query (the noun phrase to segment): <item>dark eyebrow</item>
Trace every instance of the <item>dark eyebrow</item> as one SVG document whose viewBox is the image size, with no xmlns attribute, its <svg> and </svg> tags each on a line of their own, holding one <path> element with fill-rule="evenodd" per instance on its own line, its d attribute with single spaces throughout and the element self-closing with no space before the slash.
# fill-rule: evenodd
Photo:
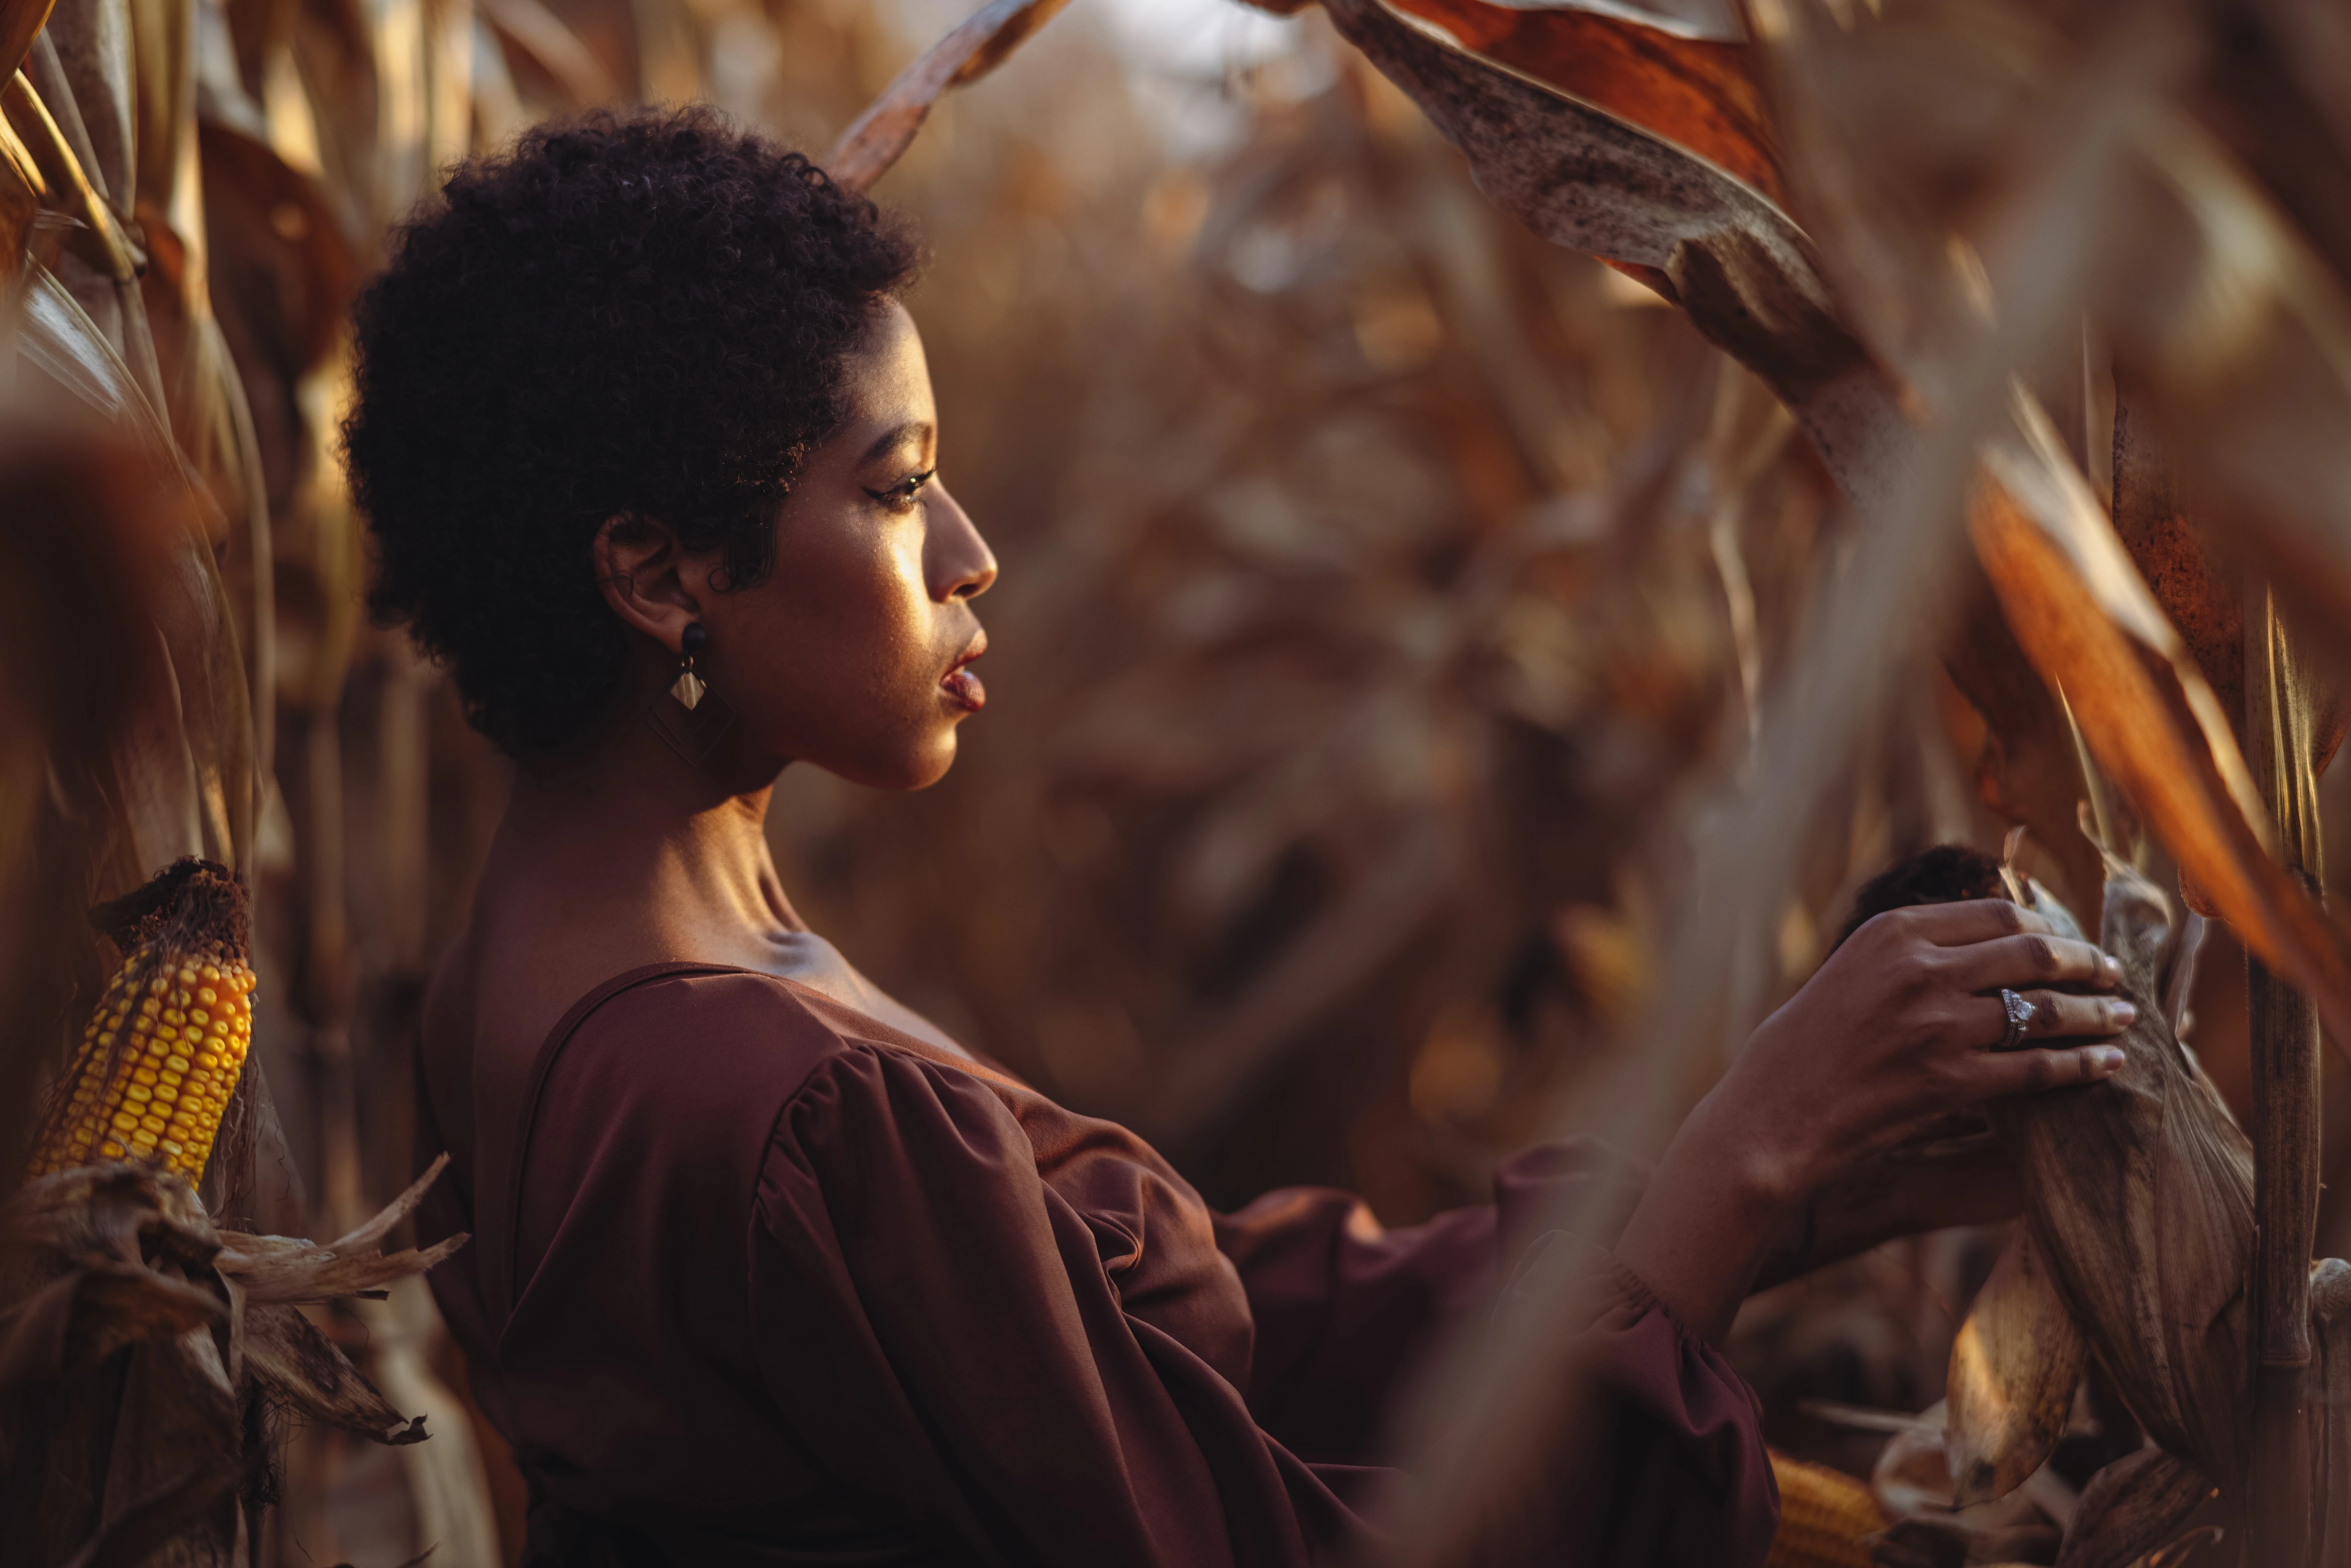
<svg viewBox="0 0 2351 1568">
<path fill-rule="evenodd" d="M 870 446 L 860 461 L 861 465 L 874 462 L 910 439 L 919 442 L 934 435 L 934 425 L 925 422 L 914 422 L 901 425 L 884 434 Z"/>
</svg>

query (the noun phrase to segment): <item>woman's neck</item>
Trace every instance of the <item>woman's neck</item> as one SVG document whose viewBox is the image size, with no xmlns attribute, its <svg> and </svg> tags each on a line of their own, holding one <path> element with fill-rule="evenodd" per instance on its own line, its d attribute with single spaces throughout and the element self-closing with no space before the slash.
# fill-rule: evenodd
<svg viewBox="0 0 2351 1568">
<path fill-rule="evenodd" d="M 706 940 L 724 932 L 737 938 L 806 929 L 782 890 L 764 831 L 773 783 L 732 792 L 661 746 L 655 737 L 622 734 L 583 762 L 518 768 L 486 870 L 486 882 L 521 894 L 538 919 L 559 910 L 563 925 L 581 917 L 635 934 L 658 933 L 676 940 Z"/>
</svg>

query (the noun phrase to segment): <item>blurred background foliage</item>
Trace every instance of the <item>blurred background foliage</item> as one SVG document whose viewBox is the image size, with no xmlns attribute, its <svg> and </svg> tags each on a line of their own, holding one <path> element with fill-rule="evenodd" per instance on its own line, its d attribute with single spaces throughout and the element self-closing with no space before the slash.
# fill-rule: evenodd
<svg viewBox="0 0 2351 1568">
<path fill-rule="evenodd" d="M 1137 4 L 1072 11 L 987 81 L 947 101 L 875 196 L 917 220 L 934 259 L 913 301 L 941 394 L 944 466 L 1003 560 L 989 601 L 991 703 L 948 780 L 916 798 L 880 797 L 797 768 L 780 785 L 770 827 L 787 886 L 809 920 L 903 998 L 1076 1107 L 1132 1121 L 1220 1205 L 1299 1180 L 1351 1186 L 1393 1224 L 1482 1197 L 1492 1167 L 1616 1064 L 1659 970 L 1664 921 L 1724 845 L 1713 799 L 1750 776 L 1776 677 L 1852 564 L 1857 528 L 1830 477 L 1774 396 L 1630 275 L 1538 240 L 1472 187 L 1461 156 L 1323 20 Z M 152 823 L 123 789 L 111 846 L 66 863 L 36 852 L 84 751 L 50 715 L 51 779 L 0 779 L 10 853 L 42 869 L 36 925 L 197 847 L 244 868 L 258 893 L 258 1051 L 276 1105 L 252 1108 L 262 1178 L 233 1200 L 286 1234 L 334 1234 L 374 1209 L 413 1173 L 408 1044 L 433 963 L 459 921 L 503 796 L 505 767 L 463 724 L 451 687 L 360 609 L 366 551 L 331 450 L 348 380 L 340 315 L 398 219 L 453 160 L 496 148 L 530 120 L 603 102 L 706 99 L 798 146 L 820 151 L 962 6 L 922 0 L 60 0 L 25 78 L 96 187 L 0 216 L 55 279 L 19 287 L 11 423 L 38 431 L 53 392 L 115 412 L 116 448 L 0 451 L 0 528 L 45 514 L 61 461 L 103 473 L 141 441 L 136 393 L 166 409 L 208 607 L 235 621 L 243 670 L 208 669 L 174 646 L 172 737 L 202 811 Z M 519 1545 L 521 1496 L 417 1281 L 328 1316 L 395 1406 L 431 1416 L 434 1441 L 393 1450 L 319 1430 L 297 1433 L 266 1561 L 487 1563 Z M 1811 972 L 1862 878 L 1928 842 L 1999 841 L 1978 781 L 1986 727 L 1941 672 L 1905 662 L 1799 860 L 1799 884 L 1717 956 L 1751 1012 Z M 1758 1301 L 1739 1343 L 1782 1443 L 1866 1470 L 1872 1449 L 1797 1411 L 1804 1396 L 1914 1411 L 1938 1396 L 1952 1326 L 1995 1248 L 1967 1234 L 1903 1245 Z M 2224 1087 L 2243 1088 L 2241 968 L 2224 950 L 2206 958 L 2199 1043 Z M 1677 1091 L 1694 1100 L 1736 1040 L 1726 1037 Z M 19 94 L 8 118 L 36 162 L 44 148 Z"/>
</svg>

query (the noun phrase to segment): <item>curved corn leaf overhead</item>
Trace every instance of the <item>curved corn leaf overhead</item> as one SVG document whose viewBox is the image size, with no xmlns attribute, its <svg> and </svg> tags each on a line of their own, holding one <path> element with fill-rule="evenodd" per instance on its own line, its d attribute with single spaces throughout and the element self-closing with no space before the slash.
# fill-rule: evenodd
<svg viewBox="0 0 2351 1568">
<path fill-rule="evenodd" d="M 2337 933 L 2270 849 L 2268 818 L 2235 740 L 2234 729 L 2180 638 L 2154 600 L 2036 406 L 2021 408 L 2022 438 L 1993 445 L 1971 520 L 1977 549 L 2018 640 L 2042 674 L 2066 695 L 2093 754 L 2130 799 L 2156 834 L 2252 951 L 2313 994 L 2338 1040 L 2351 1037 L 2351 976 Z"/>
<path fill-rule="evenodd" d="M 1755 76 L 1755 47 L 1742 39 L 1712 37 L 1659 16 L 1642 16 L 1598 5 L 1517 7 L 1474 0 L 1395 0 L 1395 9 L 1459 50 L 1518 74 L 1589 107 L 1605 111 L 1717 166 L 1782 204 L 1786 191 L 1763 95 Z"/>
<path fill-rule="evenodd" d="M 991 71 L 1067 4 L 1069 0 L 993 0 L 902 71 L 877 99 L 841 134 L 821 162 L 834 183 L 852 192 L 865 192 L 904 153 L 938 98 L 952 89 L 968 84 Z"/>
<path fill-rule="evenodd" d="M 1481 190 L 1542 237 L 1630 268 L 1681 306 L 1699 331 L 1761 377 L 1788 406 L 1846 493 L 1867 504 L 1889 495 L 1912 438 L 1894 388 L 1842 324 L 1809 238 L 1768 193 L 1780 184 L 1757 94 L 1731 46 L 1593 11 L 1548 10 L 1503 17 L 1465 0 L 1324 0 L 1332 22 L 1465 153 Z M 1670 62 L 1672 73 L 1656 85 L 1638 79 L 1656 61 Z M 1711 152 L 1712 158 L 1673 139 L 1682 134 Z M 1565 78 L 1573 90 L 1534 74 L 1539 70 Z M 1471 37 L 1509 57 L 1481 53 Z"/>
</svg>

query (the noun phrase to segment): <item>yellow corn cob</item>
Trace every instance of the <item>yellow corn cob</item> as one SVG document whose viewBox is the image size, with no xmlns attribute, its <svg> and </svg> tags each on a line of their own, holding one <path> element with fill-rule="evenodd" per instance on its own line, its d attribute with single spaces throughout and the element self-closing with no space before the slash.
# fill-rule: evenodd
<svg viewBox="0 0 2351 1568">
<path fill-rule="evenodd" d="M 128 956 L 103 992 L 68 1076 L 57 1085 L 29 1172 L 36 1176 L 105 1159 L 134 1159 L 161 1166 L 194 1181 L 200 1179 L 250 1047 L 253 973 L 246 958 L 246 915 L 243 891 L 220 866 L 183 859 L 134 894 L 92 911 L 92 919 Z"/>
<path fill-rule="evenodd" d="M 1833 1469 L 1794 1459 L 1775 1450 L 1769 1455 L 1782 1499 L 1782 1519 L 1765 1568 L 1871 1568 L 1872 1555 L 1860 1540 L 1885 1529 L 1887 1521 L 1866 1484 Z"/>
</svg>

